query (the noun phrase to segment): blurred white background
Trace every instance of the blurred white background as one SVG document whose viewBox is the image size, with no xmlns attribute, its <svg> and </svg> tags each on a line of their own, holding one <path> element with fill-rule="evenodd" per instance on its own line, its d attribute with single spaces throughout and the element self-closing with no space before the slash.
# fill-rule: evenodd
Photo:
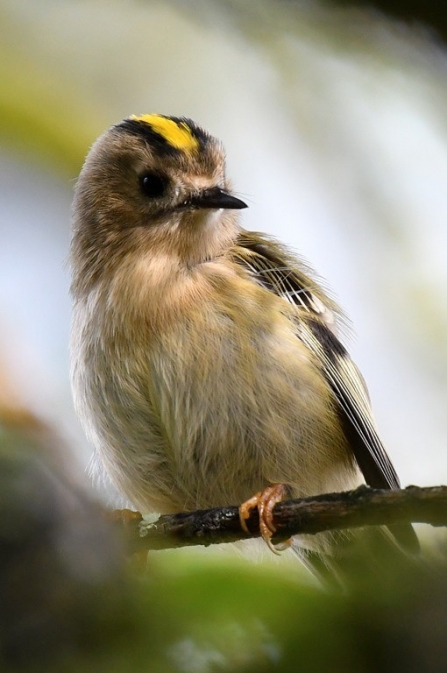
<svg viewBox="0 0 447 673">
<path fill-rule="evenodd" d="M 71 198 L 74 181 L 90 143 L 107 126 L 132 113 L 154 112 L 191 117 L 224 142 L 235 189 L 251 206 L 243 215 L 244 227 L 270 232 L 297 250 L 324 278 L 352 320 L 356 336 L 347 342 L 368 383 L 379 428 L 403 482 L 424 485 L 447 482 L 446 422 L 447 382 L 447 140 L 447 55 L 424 33 L 408 30 L 377 15 L 324 8 L 316 3 L 256 2 L 172 2 L 109 0 L 0 0 L 0 143 L 0 272 L 1 358 L 30 406 L 63 430 L 80 465 L 87 465 L 89 450 L 73 412 L 69 384 L 68 345 L 70 313 L 68 255 Z"/>
</svg>

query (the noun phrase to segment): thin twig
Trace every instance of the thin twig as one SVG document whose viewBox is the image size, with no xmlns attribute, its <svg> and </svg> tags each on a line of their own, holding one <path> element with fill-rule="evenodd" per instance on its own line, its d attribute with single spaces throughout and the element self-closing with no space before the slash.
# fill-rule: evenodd
<svg viewBox="0 0 447 673">
<path fill-rule="evenodd" d="M 355 490 L 342 493 L 334 493 L 277 503 L 273 511 L 274 523 L 277 531 L 273 542 L 278 542 L 297 534 L 313 534 L 324 531 L 346 529 L 367 526 L 416 522 L 430 524 L 434 526 L 447 526 L 447 486 L 423 487 L 410 486 L 402 490 L 377 490 L 362 486 Z M 127 510 L 115 510 L 109 515 L 118 526 L 124 526 L 129 535 L 132 550 L 156 550 L 197 545 L 206 545 L 233 542 L 251 537 L 260 537 L 258 511 L 253 511 L 247 523 L 252 535 L 247 535 L 241 528 L 237 505 L 162 516 L 154 523 L 145 522 L 140 513 Z"/>
</svg>

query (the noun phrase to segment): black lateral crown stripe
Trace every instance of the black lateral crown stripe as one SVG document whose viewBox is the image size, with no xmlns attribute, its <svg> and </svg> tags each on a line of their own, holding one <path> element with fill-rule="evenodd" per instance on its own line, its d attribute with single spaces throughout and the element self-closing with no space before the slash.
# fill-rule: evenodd
<svg viewBox="0 0 447 673">
<path fill-rule="evenodd" d="M 118 131 L 123 131 L 146 140 L 150 146 L 155 147 L 160 154 L 178 154 L 179 150 L 172 145 L 161 135 L 154 131 L 150 125 L 133 119 L 125 119 L 114 127 Z"/>
<path fill-rule="evenodd" d="M 183 124 L 187 126 L 191 132 L 192 136 L 197 139 L 202 146 L 205 146 L 211 138 L 211 136 L 194 122 L 194 121 L 189 118 L 185 117 L 181 117 L 171 116 L 167 117 L 163 115 L 159 115 L 167 119 L 174 121 L 178 126 Z"/>
<path fill-rule="evenodd" d="M 182 151 L 169 143 L 165 137 L 154 130 L 151 125 L 141 120 L 129 118 L 124 120 L 115 126 L 115 129 L 128 132 L 135 136 L 144 138 L 151 146 L 155 146 L 160 153 L 171 154 L 177 154 Z M 199 143 L 202 148 L 209 142 L 210 138 L 209 134 L 195 124 L 191 119 L 180 117 L 171 117 L 158 115 L 174 122 L 179 125 L 184 124 L 188 127 L 192 135 Z"/>
</svg>

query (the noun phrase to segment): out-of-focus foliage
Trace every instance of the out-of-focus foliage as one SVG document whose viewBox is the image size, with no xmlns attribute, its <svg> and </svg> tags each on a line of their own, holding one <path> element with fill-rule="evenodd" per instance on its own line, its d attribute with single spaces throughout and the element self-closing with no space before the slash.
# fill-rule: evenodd
<svg viewBox="0 0 447 673">
<path fill-rule="evenodd" d="M 100 120 L 96 108 L 90 105 L 76 88 L 53 69 L 49 69 L 22 51 L 17 40 L 17 26 L 12 25 L 8 32 L 8 18 L 2 15 L 0 5 L 0 21 L 4 22 L 1 30 L 2 38 L 0 45 L 0 141 L 26 157 L 31 155 L 54 166 L 56 170 L 72 176 L 78 172 L 85 156 L 85 148 L 89 146 L 95 135 L 104 123 L 104 119 Z"/>
<path fill-rule="evenodd" d="M 422 28 L 426 26 L 440 35 L 444 41 L 447 39 L 447 8 L 445 4 L 436 0 L 332 0 L 333 4 L 348 8 L 359 7 L 370 9 L 374 7 L 383 12 L 388 16 L 397 18 L 405 21 L 414 28 L 416 22 L 420 22 Z"/>
</svg>

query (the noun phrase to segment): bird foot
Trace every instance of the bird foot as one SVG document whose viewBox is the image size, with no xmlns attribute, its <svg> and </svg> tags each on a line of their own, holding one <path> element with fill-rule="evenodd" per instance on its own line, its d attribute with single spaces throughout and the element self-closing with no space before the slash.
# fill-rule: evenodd
<svg viewBox="0 0 447 673">
<path fill-rule="evenodd" d="M 291 544 L 291 539 L 276 546 L 272 543 L 271 539 L 276 531 L 273 521 L 273 509 L 276 504 L 285 498 L 287 487 L 285 484 L 274 484 L 259 492 L 240 505 L 239 510 L 239 514 L 241 526 L 245 532 L 249 533 L 246 521 L 250 516 L 251 509 L 257 507 L 259 515 L 259 524 L 261 535 L 264 540 L 272 552 L 278 555 Z"/>
</svg>

